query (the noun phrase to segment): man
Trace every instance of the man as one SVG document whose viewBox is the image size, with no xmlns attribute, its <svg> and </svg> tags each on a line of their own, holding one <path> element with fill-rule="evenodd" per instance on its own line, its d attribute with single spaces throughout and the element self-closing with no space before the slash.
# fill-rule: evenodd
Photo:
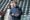
<svg viewBox="0 0 30 20">
<path fill-rule="evenodd" d="M 11 6 L 11 14 L 10 15 L 12 16 L 12 20 L 20 20 L 20 19 L 22 12 L 21 8 L 18 8 L 20 7 L 16 5 L 17 3 L 13 1 L 12 0 L 10 4 Z"/>
</svg>

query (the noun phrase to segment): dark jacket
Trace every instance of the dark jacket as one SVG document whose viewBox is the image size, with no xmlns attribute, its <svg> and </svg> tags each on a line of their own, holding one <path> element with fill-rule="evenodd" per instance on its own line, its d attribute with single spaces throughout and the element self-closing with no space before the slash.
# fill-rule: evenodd
<svg viewBox="0 0 30 20">
<path fill-rule="evenodd" d="M 17 17 L 13 16 L 16 18 L 19 18 L 20 19 L 22 13 L 22 9 L 20 8 L 19 7 L 19 6 L 14 7 L 17 8 L 18 8 L 19 12 L 19 16 Z M 12 12 L 11 13 L 12 15 Z"/>
</svg>

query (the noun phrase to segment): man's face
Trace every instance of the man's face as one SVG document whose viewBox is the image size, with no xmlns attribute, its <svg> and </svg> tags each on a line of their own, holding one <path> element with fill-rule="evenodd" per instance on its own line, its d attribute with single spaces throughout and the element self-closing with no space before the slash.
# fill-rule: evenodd
<svg viewBox="0 0 30 20">
<path fill-rule="evenodd" d="M 10 4 L 12 8 L 15 7 L 16 7 L 16 6 L 15 2 L 11 2 L 11 4 Z"/>
<path fill-rule="evenodd" d="M 13 6 L 16 7 L 16 5 L 17 4 L 13 3 Z"/>
</svg>

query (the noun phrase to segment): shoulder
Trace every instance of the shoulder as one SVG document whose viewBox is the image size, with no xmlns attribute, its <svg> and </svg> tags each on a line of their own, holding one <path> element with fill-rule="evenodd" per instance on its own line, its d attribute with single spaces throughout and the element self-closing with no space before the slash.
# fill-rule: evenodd
<svg viewBox="0 0 30 20">
<path fill-rule="evenodd" d="M 19 6 L 16 6 L 16 8 L 19 8 Z"/>
<path fill-rule="evenodd" d="M 22 10 L 21 6 L 20 9 L 19 6 L 16 6 L 16 8 L 18 8 L 20 10 Z"/>
</svg>

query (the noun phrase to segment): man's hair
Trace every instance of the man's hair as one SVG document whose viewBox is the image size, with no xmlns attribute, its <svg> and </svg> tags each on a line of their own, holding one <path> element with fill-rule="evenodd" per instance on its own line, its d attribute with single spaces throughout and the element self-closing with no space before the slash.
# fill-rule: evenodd
<svg viewBox="0 0 30 20">
<path fill-rule="evenodd" d="M 16 1 L 12 1 L 9 3 L 13 2 L 12 3 L 14 2 L 16 4 L 18 3 Z"/>
</svg>

